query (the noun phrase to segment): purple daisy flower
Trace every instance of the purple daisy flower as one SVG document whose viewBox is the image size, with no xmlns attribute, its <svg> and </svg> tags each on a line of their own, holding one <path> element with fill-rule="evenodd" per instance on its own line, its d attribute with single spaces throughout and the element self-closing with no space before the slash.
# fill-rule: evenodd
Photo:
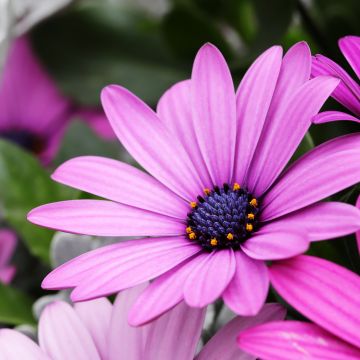
<svg viewBox="0 0 360 360">
<path fill-rule="evenodd" d="M 310 359 L 330 359 L 353 360 L 360 359 L 360 296 L 360 277 L 346 269 L 328 261 L 310 256 L 299 256 L 292 259 L 278 262 L 271 267 L 270 271 L 274 286 L 281 296 L 294 307 L 315 323 L 307 323 L 296 321 L 274 322 L 270 324 L 256 326 L 241 333 L 237 341 L 241 348 L 265 360 Z"/>
<path fill-rule="evenodd" d="M 0 329 L 0 354 L 5 354 L 7 360 L 17 360 L 23 358 L 30 360 L 37 360 L 44 359 L 51 360 L 76 359 L 83 360 L 138 360 L 142 359 L 153 360 L 193 360 L 204 322 L 205 310 L 190 308 L 183 301 L 167 313 L 151 323 L 139 328 L 129 327 L 127 320 L 127 314 L 137 295 L 143 290 L 145 286 L 140 286 L 125 291 L 118 295 L 113 306 L 106 298 L 79 303 L 73 307 L 62 301 L 55 302 L 47 306 L 41 315 L 38 329 L 39 345 L 15 330 L 5 329 Z M 196 358 L 198 360 L 221 360 L 241 359 L 256 360 L 252 356 L 239 349 L 236 344 L 237 333 L 246 329 L 269 321 L 282 320 L 285 316 L 285 310 L 277 304 L 266 304 L 261 310 L 257 316 L 244 318 L 236 317 L 218 331 L 203 348 Z"/>
<path fill-rule="evenodd" d="M 15 40 L 9 52 L 0 82 L 0 137 L 11 141 L 37 155 L 44 164 L 49 163 L 56 154 L 66 127 L 72 117 L 77 115 L 85 119 L 99 135 L 109 138 L 113 133 L 103 113 L 95 109 L 76 106 L 61 94 L 53 81 L 33 53 L 29 40 L 25 37 L 21 37 Z"/>
<path fill-rule="evenodd" d="M 31 222 L 63 231 L 102 236 L 142 236 L 147 238 L 116 243 L 85 254 L 57 268 L 44 279 L 43 287 L 49 289 L 74 288 L 71 299 L 78 301 L 104 296 L 156 278 L 137 300 L 130 314 L 130 323 L 137 325 L 151 320 L 183 300 L 190 306 L 203 307 L 221 297 L 234 312 L 241 315 L 254 315 L 263 305 L 269 288 L 269 279 L 266 261 L 283 259 L 300 254 L 307 250 L 310 241 L 317 241 L 355 232 L 360 228 L 360 212 L 356 207 L 342 203 L 318 201 L 360 181 L 360 134 L 354 134 L 334 139 L 312 150 L 283 171 L 311 124 L 311 120 L 340 81 L 326 76 L 310 80 L 311 56 L 307 43 L 301 42 L 292 47 L 282 59 L 282 47 L 275 46 L 264 52 L 252 65 L 242 80 L 236 93 L 227 64 L 218 49 L 210 44 L 203 45 L 196 57 L 191 79 L 177 84 L 165 93 L 159 103 L 156 113 L 126 89 L 112 84 L 103 90 L 102 100 L 105 111 L 119 139 L 130 153 L 149 174 L 118 161 L 97 157 L 83 157 L 72 159 L 58 168 L 53 175 L 54 180 L 110 200 L 76 200 L 48 204 L 32 210 L 28 217 Z"/>
<path fill-rule="evenodd" d="M 313 122 L 316 123 L 322 123 L 340 120 L 346 120 L 360 122 L 360 87 L 359 83 L 360 75 L 360 37 L 356 36 L 345 36 L 339 40 L 339 46 L 342 53 L 352 68 L 357 77 L 356 81 L 341 67 L 329 58 L 319 54 L 313 58 L 312 72 L 312 76 L 329 75 L 339 78 L 341 81 L 339 85 L 332 94 L 332 97 L 352 112 L 355 116 L 339 111 L 326 111 L 321 113 L 314 117 Z"/>
</svg>

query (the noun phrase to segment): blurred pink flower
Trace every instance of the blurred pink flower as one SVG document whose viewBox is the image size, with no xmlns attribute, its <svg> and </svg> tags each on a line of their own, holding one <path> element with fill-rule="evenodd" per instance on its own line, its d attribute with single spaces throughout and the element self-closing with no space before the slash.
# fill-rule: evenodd
<svg viewBox="0 0 360 360">
<path fill-rule="evenodd" d="M 9 52 L 0 83 L 0 138 L 4 138 L 14 142 L 37 155 L 45 164 L 52 160 L 58 149 L 66 127 L 72 117 L 77 115 L 85 117 L 88 122 L 99 134 L 108 138 L 113 133 L 102 111 L 78 107 L 71 103 L 70 100 L 61 95 L 56 85 L 39 62 L 32 51 L 29 40 L 25 37 L 19 37 L 13 44 Z"/>
<path fill-rule="evenodd" d="M 79 303 L 72 307 L 65 302 L 57 301 L 47 306 L 41 315 L 38 329 L 39 345 L 20 333 L 13 330 L 5 329 L 0 329 L 0 352 L 8 360 L 16 360 L 20 359 L 35 360 L 45 359 L 58 360 L 70 359 L 83 360 L 190 360 L 194 358 L 195 353 L 203 325 L 205 310 L 191 308 L 182 302 L 165 314 L 149 324 L 139 328 L 129 327 L 127 320 L 127 314 L 132 303 L 144 286 L 140 286 L 123 292 L 118 295 L 113 305 L 105 298 Z M 239 332 L 249 327 L 265 322 L 283 319 L 285 315 L 285 310 L 276 304 L 266 304 L 256 317 L 242 318 L 238 317 L 234 319 L 217 332 L 215 336 L 207 343 L 196 359 L 201 360 L 214 360 L 218 359 L 227 360 L 245 358 L 249 360 L 255 359 L 238 348 L 236 344 L 236 337 Z"/>
<path fill-rule="evenodd" d="M 288 258 L 306 252 L 310 242 L 333 238 L 357 231 L 360 227 L 360 212 L 356 207 L 342 203 L 318 201 L 360 181 L 360 134 L 355 134 L 337 138 L 314 149 L 283 171 L 311 124 L 311 120 L 340 81 L 331 77 L 320 77 L 310 80 L 311 56 L 307 44 L 302 42 L 292 47 L 282 59 L 282 47 L 275 46 L 263 53 L 252 65 L 242 80 L 236 95 L 229 69 L 219 50 L 210 44 L 203 45 L 196 57 L 191 80 L 180 82 L 165 93 L 159 102 L 156 114 L 136 96 L 120 86 L 111 85 L 102 92 L 102 101 L 107 115 L 119 139 L 129 152 L 150 175 L 124 163 L 100 157 L 83 157 L 72 159 L 58 168 L 52 176 L 56 181 L 111 200 L 74 200 L 44 205 L 31 211 L 28 217 L 32 223 L 69 232 L 102 236 L 142 236 L 146 238 L 122 242 L 89 252 L 57 268 L 44 279 L 43 287 L 48 289 L 73 288 L 72 299 L 78 301 L 104 296 L 157 277 L 138 299 L 131 312 L 130 321 L 135 325 L 149 321 L 183 300 L 190 306 L 201 308 L 222 297 L 229 308 L 240 315 L 254 315 L 260 310 L 266 299 L 269 283 L 266 261 Z"/>
<path fill-rule="evenodd" d="M 15 267 L 9 264 L 15 250 L 17 242 L 17 238 L 15 233 L 8 229 L 0 229 L 0 282 L 7 284 L 11 282 L 14 276 L 16 271 Z"/>
<path fill-rule="evenodd" d="M 318 54 L 313 59 L 312 72 L 312 76 L 329 75 L 339 78 L 341 82 L 332 94 L 332 97 L 352 112 L 355 116 L 338 111 L 327 111 L 320 113 L 314 117 L 313 122 L 316 123 L 322 123 L 340 120 L 348 120 L 358 122 L 360 122 L 360 84 L 352 78 L 343 68 L 330 59 L 322 55 Z M 345 36 L 339 40 L 339 46 L 343 54 L 354 71 L 359 81 L 360 77 L 360 37 L 356 36 Z"/>
<path fill-rule="evenodd" d="M 338 360 L 360 360 L 360 277 L 346 269 L 329 261 L 309 256 L 299 256 L 292 259 L 279 262 L 270 267 L 272 282 L 275 288 L 284 299 L 314 323 L 307 323 L 295 321 L 275 322 L 251 328 L 241 333 L 238 339 L 238 343 L 242 349 L 265 360 L 311 359 L 318 360 L 331 359 Z"/>
<path fill-rule="evenodd" d="M 359 255 L 360 253 L 360 230 L 356 232 L 356 238 L 358 247 Z M 359 210 L 360 208 L 360 195 L 359 195 L 356 203 L 356 206 Z"/>
</svg>

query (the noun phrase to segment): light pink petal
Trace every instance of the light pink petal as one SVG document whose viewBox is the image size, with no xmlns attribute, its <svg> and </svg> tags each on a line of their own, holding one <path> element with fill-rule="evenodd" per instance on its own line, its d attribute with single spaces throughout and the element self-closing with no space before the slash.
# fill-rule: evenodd
<svg viewBox="0 0 360 360">
<path fill-rule="evenodd" d="M 178 137 L 189 156 L 203 183 L 206 188 L 212 188 L 213 184 L 201 153 L 199 143 L 196 137 L 192 112 L 191 105 L 191 87 L 190 80 L 185 80 L 174 85 L 162 95 L 158 103 L 157 110 L 157 114 L 168 129 L 174 136 Z"/>
<path fill-rule="evenodd" d="M 354 345 L 360 348 L 360 318 L 356 314 L 360 314 L 360 297 L 355 294 L 360 294 L 360 277 L 346 269 L 328 261 L 319 258 L 307 256 L 299 256 L 292 259 L 274 263 L 270 268 L 270 275 L 271 283 L 279 294 L 291 305 L 305 316 L 333 334 Z"/>
<path fill-rule="evenodd" d="M 112 305 L 108 299 L 104 298 L 94 300 L 77 303 L 74 306 L 75 311 L 89 332 L 91 336 L 99 354 L 102 359 L 106 359 L 108 352 L 108 339 L 110 335 L 110 324 L 112 313 Z"/>
<path fill-rule="evenodd" d="M 148 330 L 148 325 L 140 328 L 136 328 L 129 325 L 127 319 L 127 315 L 135 300 L 143 290 L 147 284 L 143 284 L 121 292 L 117 296 L 114 304 L 108 338 L 108 355 L 107 360 L 144 360 L 144 347 Z"/>
<path fill-rule="evenodd" d="M 359 253 L 360 255 L 360 230 L 356 232 L 356 236 L 358 248 Z M 360 208 L 360 195 L 359 195 L 356 203 L 356 206 L 359 210 Z"/>
<path fill-rule="evenodd" d="M 238 340 L 239 347 L 258 358 L 269 360 L 310 359 L 329 360 L 355 360 L 360 358 L 360 350 L 355 348 L 332 335 L 314 324 L 298 322 L 299 321 L 277 321 L 257 326 L 246 330 L 239 335 Z"/>
<path fill-rule="evenodd" d="M 233 250 L 231 249 L 224 249 L 224 250 L 201 254 L 196 258 L 197 264 L 192 273 L 188 276 L 184 286 L 184 298 L 187 304 L 194 307 L 203 307 L 211 303 L 221 296 L 234 275 L 236 266 L 236 262 Z"/>
<path fill-rule="evenodd" d="M 208 43 L 201 48 L 196 56 L 193 67 L 191 80 L 192 100 L 192 112 L 196 135 L 200 148 L 214 185 L 220 186 L 231 181 L 234 162 L 234 156 L 236 136 L 236 110 L 235 91 L 230 71 L 225 60 L 219 50 L 214 46 Z"/>
<path fill-rule="evenodd" d="M 15 266 L 6 266 L 1 268 L 0 269 L 0 281 L 4 283 L 5 284 L 10 284 L 13 279 L 15 275 L 16 271 L 16 270 Z"/>
<path fill-rule="evenodd" d="M 339 46 L 343 54 L 354 71 L 359 79 L 360 79 L 360 37 L 358 36 L 345 36 L 339 40 Z"/>
<path fill-rule="evenodd" d="M 61 183 L 96 195 L 113 201 L 177 218 L 184 219 L 189 211 L 189 204 L 169 190 L 155 179 L 144 172 L 134 167 L 119 161 L 102 157 L 90 156 L 84 156 L 82 157 L 74 158 L 64 163 L 53 173 L 52 178 Z"/>
<path fill-rule="evenodd" d="M 349 121 L 360 122 L 360 119 L 357 118 L 351 115 L 338 111 L 326 111 L 318 114 L 314 117 L 313 116 L 312 122 L 316 124 L 318 124 L 336 121 Z"/>
<path fill-rule="evenodd" d="M 109 201 L 99 200 L 72 200 L 52 203 L 35 208 L 28 215 L 28 220 L 35 224 L 62 231 L 80 234 L 99 236 L 156 236 L 179 235 L 184 233 L 184 224 L 177 220 L 172 218 L 133 207 Z"/>
<path fill-rule="evenodd" d="M 86 360 L 101 360 L 100 356 L 88 330 L 77 315 L 72 307 L 67 303 L 58 301 L 50 304 L 46 307 L 41 316 L 39 323 L 39 343 L 44 352 L 53 360 L 73 359 Z"/>
<path fill-rule="evenodd" d="M 265 302 L 269 286 L 269 279 L 267 267 L 263 261 L 255 260 L 249 257 L 241 251 L 235 251 L 236 265 L 236 270 L 234 276 L 223 294 L 223 300 L 230 309 L 239 315 L 243 315 L 248 316 L 257 314 Z"/>
<path fill-rule="evenodd" d="M 193 360 L 197 344 L 200 336 L 204 321 L 206 309 L 201 309 L 191 308 L 182 302 L 160 317 L 149 324 L 146 342 L 144 348 L 144 357 L 141 359 L 168 360 Z"/>
<path fill-rule="evenodd" d="M 72 300 L 77 301 L 81 301 L 101 296 L 105 296 L 139 284 L 152 279 L 166 272 L 185 260 L 197 253 L 202 249 L 197 245 L 191 243 L 187 240 L 178 238 L 163 238 L 156 240 L 147 240 L 148 244 L 143 244 L 133 248 L 133 252 L 129 253 L 118 251 L 116 257 L 111 261 L 103 262 L 101 266 L 97 266 L 87 277 L 82 279 L 71 295 Z"/>
<path fill-rule="evenodd" d="M 236 106 L 238 126 L 237 133 L 236 155 L 235 160 L 234 181 L 243 184 L 262 130 L 274 92 L 277 80 L 279 75 L 282 59 L 282 49 L 278 46 L 274 46 L 266 51 L 256 59 L 244 76 L 237 90 L 237 101 Z"/>
<path fill-rule="evenodd" d="M 9 262 L 15 250 L 17 243 L 17 237 L 15 232 L 9 229 L 0 229 L 0 268 L 4 266 L 8 265 Z"/>
<path fill-rule="evenodd" d="M 256 316 L 242 317 L 236 317 L 219 330 L 206 344 L 195 360 L 255 360 L 255 357 L 239 349 L 236 342 L 237 337 L 240 332 L 257 325 L 271 321 L 277 320 L 281 320 L 285 318 L 286 312 L 284 308 L 277 304 L 265 304 L 258 314 Z"/>
<path fill-rule="evenodd" d="M 28 38 L 24 37 L 20 37 L 14 41 L 10 49 L 1 79 L 0 96 L 0 129 L 6 127 L 15 127 L 32 131 L 36 133 L 51 136 L 58 130 L 65 125 L 69 119 L 70 113 L 70 104 L 59 92 L 55 84 L 35 56 L 32 49 Z"/>
<path fill-rule="evenodd" d="M 43 353 L 38 345 L 26 336 L 21 333 L 14 330 L 4 328 L 0 330 L 0 352 L 2 360 L 17 360 L 21 359 L 32 360 L 52 360 L 44 353 Z"/>
<path fill-rule="evenodd" d="M 309 240 L 307 235 L 304 230 L 291 223 L 281 219 L 275 222 L 262 226 L 259 231 L 253 234 L 245 243 L 241 245 L 241 249 L 249 256 L 254 259 L 263 260 L 275 260 L 287 258 L 303 253 L 309 248 Z"/>
<path fill-rule="evenodd" d="M 280 178 L 265 196 L 262 201 L 263 207 L 261 214 L 261 220 L 266 221 L 305 207 L 356 183 L 360 181 L 360 168 L 358 165 L 360 162 L 360 134 L 352 134 L 333 139 L 313 149 L 296 161 Z"/>
<path fill-rule="evenodd" d="M 342 80 L 340 83 L 332 94 L 331 96 L 351 111 L 358 116 L 360 116 L 360 106 L 359 102 L 360 94 L 360 86 L 351 78 L 347 72 L 332 60 L 322 55 L 317 54 L 313 59 L 312 68 L 312 76 L 327 75 L 333 76 Z"/>
<path fill-rule="evenodd" d="M 107 140 L 112 140 L 116 138 L 116 136 L 103 110 L 98 108 L 82 107 L 76 111 L 74 115 L 76 115 L 83 119 L 95 132 L 98 135 Z"/>
<path fill-rule="evenodd" d="M 340 81 L 334 78 L 321 76 L 306 82 L 295 91 L 285 105 L 280 108 L 266 124 L 256 152 L 249 175 L 248 183 L 249 189 L 255 196 L 259 196 L 263 194 L 276 179 L 288 162 L 308 130 L 311 124 L 311 120 L 318 112 L 324 103 Z"/>
<path fill-rule="evenodd" d="M 188 261 L 185 261 L 157 278 L 151 283 L 137 299 L 129 313 L 129 323 L 134 326 L 138 326 L 149 322 L 153 320 L 176 305 L 183 300 L 183 290 L 184 284 L 189 274 L 193 272 L 198 263 L 196 257 Z"/>
<path fill-rule="evenodd" d="M 204 187 L 188 155 L 177 137 L 174 137 L 157 116 L 150 108 L 134 95 L 127 90 L 119 86 L 114 85 L 110 85 L 103 90 L 101 96 L 103 106 L 113 128 L 119 139 L 129 152 L 148 172 L 165 185 L 188 201 L 192 201 L 199 194 L 203 191 Z"/>
<path fill-rule="evenodd" d="M 360 229 L 360 211 L 354 206 L 338 202 L 320 202 L 290 214 L 282 219 L 296 227 L 305 229 L 310 241 L 326 240 L 354 233 L 355 231 Z"/>
</svg>

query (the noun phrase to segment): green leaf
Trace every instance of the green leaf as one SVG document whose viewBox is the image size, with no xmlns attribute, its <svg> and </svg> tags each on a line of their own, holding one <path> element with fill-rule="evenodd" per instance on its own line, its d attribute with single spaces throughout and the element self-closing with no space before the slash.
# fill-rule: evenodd
<svg viewBox="0 0 360 360">
<path fill-rule="evenodd" d="M 47 264 L 49 260 L 49 247 L 53 232 L 47 229 L 36 226 L 27 221 L 26 217 L 28 212 L 33 208 L 40 205 L 51 202 L 74 198 L 78 192 L 67 187 L 58 184 L 51 180 L 50 176 L 34 156 L 21 149 L 15 145 L 4 140 L 0 140 L 0 201 L 2 205 L 5 219 L 14 230 L 21 236 L 31 253 L 40 258 Z"/>
<path fill-rule="evenodd" d="M 298 147 L 292 158 L 290 162 L 293 162 L 306 153 L 313 148 L 314 148 L 315 145 L 311 135 L 308 131 Z"/>
<path fill-rule="evenodd" d="M 32 300 L 27 295 L 22 292 L 18 290 L 0 283 L 0 323 L 3 323 L 11 325 L 34 324 L 35 321 L 32 315 Z"/>
</svg>

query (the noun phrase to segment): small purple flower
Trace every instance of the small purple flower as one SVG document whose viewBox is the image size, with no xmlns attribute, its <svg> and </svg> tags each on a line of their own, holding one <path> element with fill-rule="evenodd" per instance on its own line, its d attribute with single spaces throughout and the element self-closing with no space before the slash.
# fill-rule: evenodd
<svg viewBox="0 0 360 360">
<path fill-rule="evenodd" d="M 340 49 L 357 76 L 357 81 L 352 78 L 345 70 L 329 58 L 319 54 L 313 58 L 312 72 L 312 76 L 327 75 L 333 76 L 339 78 L 341 82 L 332 94 L 332 97 L 352 112 L 355 116 L 337 111 L 329 111 L 323 112 L 315 116 L 313 120 L 314 123 L 322 123 L 340 120 L 346 120 L 360 122 L 360 86 L 359 82 L 360 76 L 360 37 L 356 36 L 347 36 L 339 39 L 339 45 Z"/>
<path fill-rule="evenodd" d="M 113 134 L 103 113 L 93 109 L 76 106 L 58 92 L 56 85 L 34 55 L 29 40 L 25 37 L 17 38 L 11 47 L 0 81 L 0 137 L 11 141 L 37 155 L 44 164 L 49 163 L 56 154 L 66 127 L 72 117 L 78 115 L 87 119 L 88 123 L 101 135 L 108 138 Z"/>
<path fill-rule="evenodd" d="M 307 43 L 301 42 L 292 47 L 283 58 L 281 47 L 275 46 L 263 53 L 252 65 L 242 80 L 236 93 L 227 64 L 218 49 L 207 43 L 196 55 L 191 79 L 178 83 L 165 93 L 159 102 L 156 113 L 129 91 L 119 86 L 110 85 L 101 93 L 105 111 L 120 141 L 148 173 L 114 160 L 98 157 L 83 157 L 72 159 L 58 168 L 52 177 L 57 181 L 110 200 L 74 200 L 44 205 L 31 211 L 28 217 L 32 223 L 69 232 L 102 236 L 140 236 L 146 238 L 122 242 L 89 252 L 57 268 L 44 279 L 43 287 L 49 289 L 74 288 L 71 299 L 78 301 L 104 296 L 156 278 L 137 300 L 130 314 L 130 323 L 137 325 L 150 321 L 183 300 L 192 307 L 204 307 L 221 296 L 230 309 L 241 315 L 254 315 L 261 309 L 267 296 L 269 279 L 266 261 L 289 258 L 307 251 L 310 242 L 333 238 L 357 231 L 360 227 L 360 212 L 356 207 L 341 203 L 318 201 L 360 181 L 360 134 L 355 134 L 337 138 L 312 150 L 285 170 L 286 166 L 311 124 L 311 120 L 340 81 L 326 75 L 310 80 L 311 56 Z"/>
<path fill-rule="evenodd" d="M 241 333 L 238 339 L 239 346 L 244 350 L 265 360 L 310 359 L 330 359 L 353 360 L 360 359 L 360 277 L 346 269 L 328 261 L 310 256 L 299 256 L 292 259 L 281 261 L 273 265 L 270 270 L 273 285 L 283 298 L 314 323 L 307 323 L 296 321 L 279 321 L 251 328 Z"/>
<path fill-rule="evenodd" d="M 8 229 L 0 229 L 0 282 L 5 284 L 9 284 L 12 280 L 16 272 L 15 266 L 9 264 L 12 257 L 14 253 L 17 243 L 17 239 L 16 234 L 12 231 Z"/>
<path fill-rule="evenodd" d="M 15 330 L 5 329 L 0 329 L 0 354 L 5 354 L 7 360 L 25 359 L 30 360 L 50 359 L 55 360 L 71 359 L 102 360 L 194 360 L 196 348 L 203 326 L 205 310 L 190 308 L 183 302 L 179 304 L 168 312 L 151 323 L 142 327 L 135 328 L 128 325 L 127 318 L 129 309 L 139 293 L 143 290 L 144 286 L 140 286 L 123 292 L 118 295 L 113 305 L 105 298 L 79 303 L 72 307 L 63 301 L 57 301 L 47 306 L 41 315 L 38 330 L 39 345 Z M 248 360 L 256 359 L 238 348 L 236 344 L 237 334 L 249 327 L 271 321 L 284 319 L 285 315 L 284 309 L 276 304 L 266 304 L 261 310 L 257 316 L 244 318 L 236 317 L 217 332 L 203 348 L 196 358 L 198 360 L 220 359 L 224 360 L 239 359 L 245 356 Z"/>
</svg>

